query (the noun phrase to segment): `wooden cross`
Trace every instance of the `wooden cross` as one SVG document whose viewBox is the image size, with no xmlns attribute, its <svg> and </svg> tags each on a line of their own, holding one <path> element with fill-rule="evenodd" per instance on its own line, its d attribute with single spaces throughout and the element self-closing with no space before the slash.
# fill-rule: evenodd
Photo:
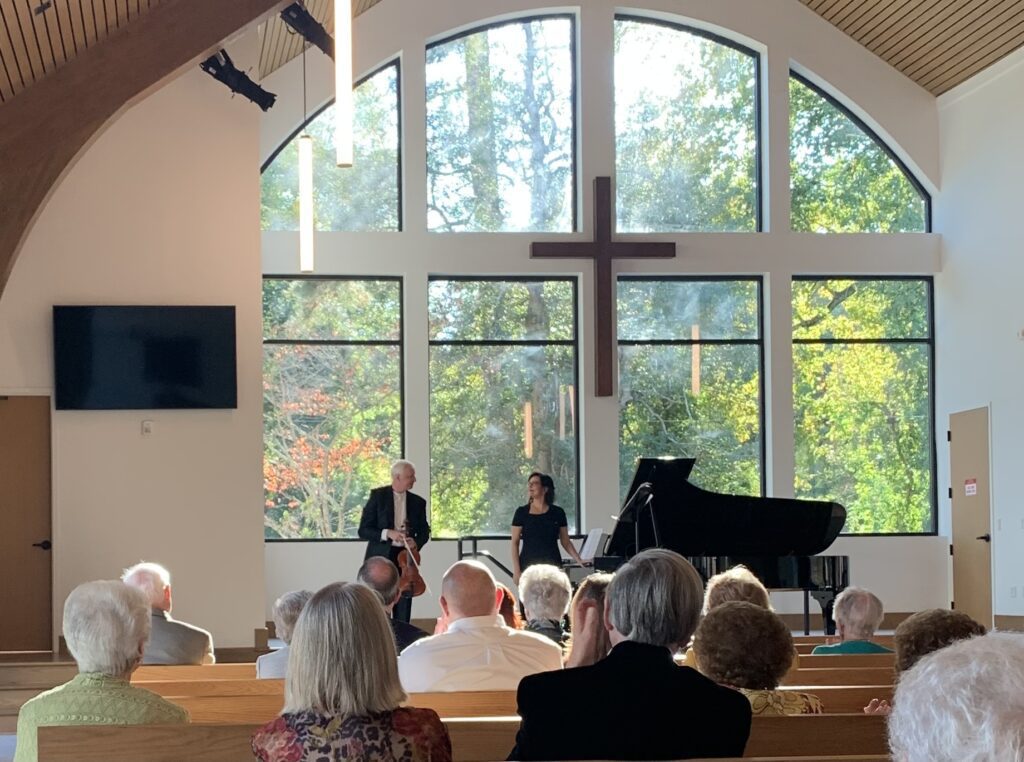
<svg viewBox="0 0 1024 762">
<path fill-rule="evenodd" d="M 614 356 L 616 344 L 613 328 L 613 317 L 616 306 L 613 259 L 660 258 L 675 258 L 675 243 L 667 242 L 612 241 L 612 207 L 610 177 L 596 177 L 594 183 L 594 197 L 595 226 L 593 242 L 534 242 L 531 246 L 531 258 L 561 258 L 590 259 L 594 260 L 595 280 L 595 315 L 596 337 L 595 367 L 596 375 L 596 396 L 603 397 L 612 396 L 614 392 Z"/>
</svg>

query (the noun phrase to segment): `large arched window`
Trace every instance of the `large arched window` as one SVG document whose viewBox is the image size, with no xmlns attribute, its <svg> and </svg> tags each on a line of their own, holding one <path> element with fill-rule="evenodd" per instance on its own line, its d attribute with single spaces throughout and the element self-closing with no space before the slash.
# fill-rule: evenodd
<svg viewBox="0 0 1024 762">
<path fill-rule="evenodd" d="M 930 227 L 930 199 L 915 178 L 875 134 L 837 101 L 797 74 L 790 73 L 790 153 L 792 201 L 791 226 L 795 231 L 829 233 L 860 232 L 924 232 Z"/>
<path fill-rule="evenodd" d="M 427 109 L 427 218 L 430 231 L 451 232 L 473 231 L 496 232 L 521 231 L 571 232 L 575 226 L 575 193 L 574 19 L 569 16 L 551 16 L 509 22 L 469 32 L 428 47 L 426 65 Z"/>
<path fill-rule="evenodd" d="M 760 230 L 758 139 L 758 94 L 759 58 L 754 52 L 699 31 L 649 19 L 621 16 L 615 22 L 615 95 L 617 226 L 620 232 L 753 231 Z"/>
<path fill-rule="evenodd" d="M 334 108 L 331 104 L 314 117 L 296 135 L 306 130 L 314 139 L 314 215 L 316 229 L 324 231 L 393 231 L 401 228 L 400 191 L 399 67 L 397 61 L 377 71 L 355 86 L 355 163 L 350 169 L 336 166 L 334 143 Z M 262 175 L 261 223 L 264 230 L 298 230 L 298 142 L 293 137 L 265 164 Z"/>
</svg>

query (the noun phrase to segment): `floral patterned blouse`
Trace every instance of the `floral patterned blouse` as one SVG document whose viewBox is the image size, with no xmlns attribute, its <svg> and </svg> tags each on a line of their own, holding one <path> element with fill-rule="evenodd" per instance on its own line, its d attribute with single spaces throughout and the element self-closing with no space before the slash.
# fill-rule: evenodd
<svg viewBox="0 0 1024 762">
<path fill-rule="evenodd" d="M 354 762 L 452 762 L 451 741 L 446 728 L 434 710 L 406 707 L 391 711 L 360 716 L 323 715 L 310 711 L 284 714 L 258 730 L 252 739 L 252 749 L 257 759 L 263 762 L 334 762 L 342 760 Z"/>
<path fill-rule="evenodd" d="M 822 714 L 824 710 L 821 701 L 817 696 L 800 692 L 785 690 L 761 690 L 739 689 L 750 701 L 753 715 L 763 715 L 784 716 L 810 714 Z"/>
</svg>

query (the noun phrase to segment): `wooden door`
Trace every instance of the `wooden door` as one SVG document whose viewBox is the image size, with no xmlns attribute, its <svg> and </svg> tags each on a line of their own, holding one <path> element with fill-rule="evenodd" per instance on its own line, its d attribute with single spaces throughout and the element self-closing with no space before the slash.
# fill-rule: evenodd
<svg viewBox="0 0 1024 762">
<path fill-rule="evenodd" d="M 50 542 L 51 536 L 51 482 L 50 397 L 0 397 L 0 548 L 0 651 L 50 651 L 52 647 L 51 611 L 52 579 Z"/>
<path fill-rule="evenodd" d="M 993 625 L 989 428 L 989 412 L 987 407 L 954 413 L 950 417 L 950 469 L 952 485 L 953 600 L 956 609 L 962 611 L 987 627 Z"/>
</svg>

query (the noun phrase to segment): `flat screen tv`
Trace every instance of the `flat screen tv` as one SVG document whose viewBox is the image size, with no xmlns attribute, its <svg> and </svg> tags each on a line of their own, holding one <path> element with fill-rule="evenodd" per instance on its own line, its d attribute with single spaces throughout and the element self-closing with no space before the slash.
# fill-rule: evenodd
<svg viewBox="0 0 1024 762">
<path fill-rule="evenodd" d="M 200 409 L 237 408 L 235 307 L 231 306 L 53 306 L 56 409 L 61 410 Z"/>
</svg>

